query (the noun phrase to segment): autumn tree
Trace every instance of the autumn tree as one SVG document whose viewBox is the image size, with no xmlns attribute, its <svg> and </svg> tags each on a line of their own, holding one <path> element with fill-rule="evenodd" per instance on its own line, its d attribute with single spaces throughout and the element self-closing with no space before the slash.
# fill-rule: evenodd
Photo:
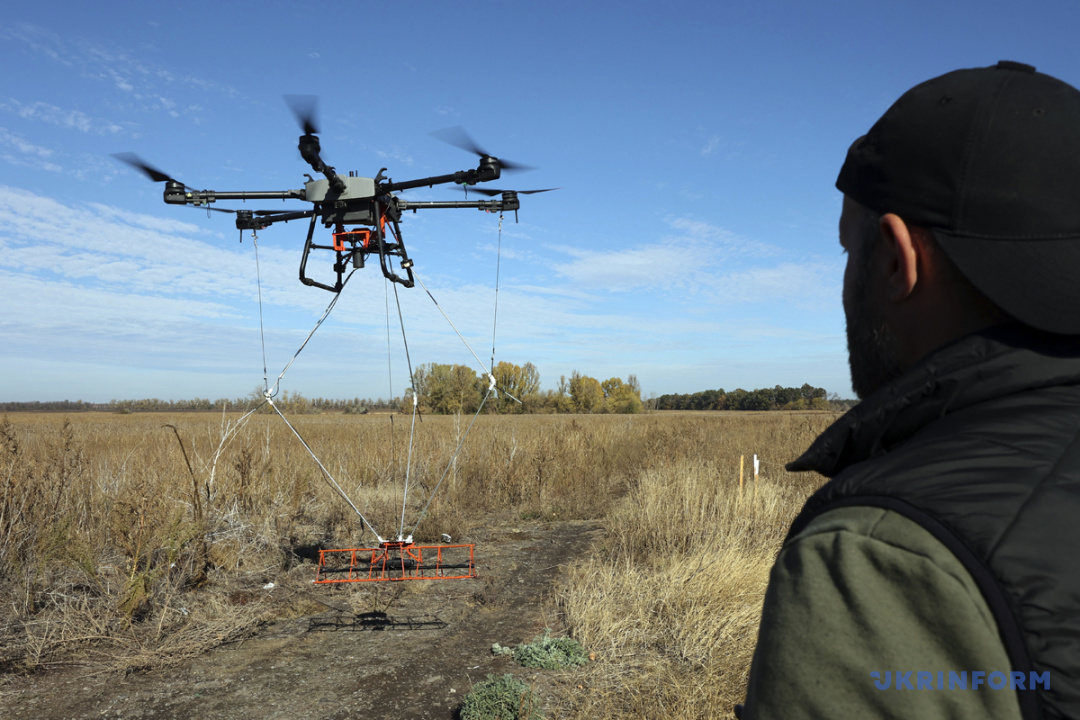
<svg viewBox="0 0 1080 720">
<path fill-rule="evenodd" d="M 615 391 L 623 386 L 623 382 L 620 378 L 614 377 L 600 383 L 603 391 L 605 399 L 610 398 Z"/>
<path fill-rule="evenodd" d="M 601 383 L 605 398 L 605 409 L 612 413 L 639 413 L 643 411 L 644 407 L 640 397 L 640 388 L 635 375 L 630 375 L 627 382 L 623 382 L 620 378 L 611 378 Z"/>
<path fill-rule="evenodd" d="M 605 396 L 600 382 L 592 377 L 583 375 L 575 370 L 572 374 L 569 383 L 569 393 L 576 412 L 586 413 L 603 412 Z"/>
<path fill-rule="evenodd" d="M 527 405 L 535 404 L 532 396 L 538 395 L 540 390 L 540 377 L 539 372 L 533 364 L 527 362 L 522 366 L 503 361 L 498 363 L 493 371 L 499 396 L 495 404 L 499 411 L 506 413 L 523 413 Z"/>
<path fill-rule="evenodd" d="M 413 388 L 421 404 L 434 413 L 472 413 L 477 411 L 483 398 L 483 390 L 487 386 L 469 366 L 430 363 L 416 368 L 413 377 Z"/>
</svg>

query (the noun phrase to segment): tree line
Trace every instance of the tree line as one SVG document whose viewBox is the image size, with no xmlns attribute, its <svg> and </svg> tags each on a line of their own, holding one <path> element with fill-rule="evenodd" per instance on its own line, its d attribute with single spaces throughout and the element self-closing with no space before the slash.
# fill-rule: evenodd
<svg viewBox="0 0 1080 720">
<path fill-rule="evenodd" d="M 799 388 L 785 387 L 764 388 L 748 391 L 741 388 L 730 391 L 719 389 L 702 391 L 690 394 L 666 394 L 653 399 L 653 406 L 659 410 L 728 410 L 751 411 L 786 410 L 835 410 L 850 407 L 850 403 L 835 396 L 829 398 L 826 389 L 805 384 Z"/>
<path fill-rule="evenodd" d="M 644 409 L 640 385 L 635 375 L 629 375 L 625 381 L 616 377 L 601 381 L 573 370 L 571 377 L 561 376 L 557 388 L 541 391 L 539 370 L 529 362 L 521 366 L 506 361 L 496 364 L 492 371 L 495 387 L 489 394 L 490 378 L 480 375 L 466 365 L 429 363 L 415 368 L 412 386 L 407 391 L 409 404 L 414 396 L 423 410 L 436 414 L 475 413 L 483 407 L 484 411 L 506 414 L 531 413 L 641 413 Z"/>
<path fill-rule="evenodd" d="M 483 406 L 483 412 L 506 414 L 533 413 L 639 413 L 647 410 L 846 410 L 856 402 L 828 395 L 825 389 L 805 384 L 800 388 L 778 386 L 748 391 L 740 388 L 730 391 L 718 389 L 685 394 L 666 394 L 643 400 L 641 386 L 633 373 L 624 380 L 615 376 L 602 381 L 574 370 L 569 377 L 560 376 L 557 387 L 542 391 L 539 371 L 533 363 L 516 364 L 503 361 L 494 366 L 495 389 L 489 394 L 490 379 L 465 365 L 429 363 L 418 366 L 403 397 L 337 399 L 304 397 L 301 393 L 284 391 L 273 399 L 276 406 L 286 414 L 314 414 L 330 412 L 361 415 L 370 411 L 412 411 L 414 396 L 421 412 L 439 414 L 474 414 Z M 234 399 L 193 398 L 188 400 L 132 399 L 95 403 L 81 401 L 15 402 L 0 403 L 0 412 L 73 412 L 100 411 L 125 414 L 136 412 L 169 412 L 244 411 L 257 406 L 263 400 L 262 387 L 256 387 L 247 397 Z"/>
</svg>

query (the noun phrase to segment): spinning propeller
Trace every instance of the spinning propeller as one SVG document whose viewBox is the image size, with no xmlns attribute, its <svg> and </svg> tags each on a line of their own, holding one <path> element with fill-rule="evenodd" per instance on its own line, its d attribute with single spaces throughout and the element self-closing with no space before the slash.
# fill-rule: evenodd
<svg viewBox="0 0 1080 720">
<path fill-rule="evenodd" d="M 431 133 L 431 136 L 442 141 L 476 155 L 483 161 L 490 160 L 495 162 L 501 169 L 509 171 L 523 171 L 535 169 L 533 167 L 500 159 L 483 150 L 467 133 L 461 126 L 455 126 Z"/>
<path fill-rule="evenodd" d="M 553 188 L 529 190 L 504 190 L 491 188 L 471 187 L 458 188 L 465 192 L 475 192 L 487 196 L 492 197 L 509 193 L 520 195 L 526 195 L 547 192 L 557 190 L 562 188 Z"/>
</svg>

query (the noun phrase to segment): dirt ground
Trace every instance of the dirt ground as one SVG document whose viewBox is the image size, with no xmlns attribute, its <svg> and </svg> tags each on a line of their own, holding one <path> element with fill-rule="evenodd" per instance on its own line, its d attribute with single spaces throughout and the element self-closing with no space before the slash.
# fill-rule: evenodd
<svg viewBox="0 0 1080 720">
<path fill-rule="evenodd" d="M 286 580 L 270 591 L 257 584 L 238 591 L 238 600 L 280 591 L 282 604 L 294 608 L 294 617 L 272 621 L 247 637 L 171 667 L 127 676 L 97 668 L 78 667 L 25 677 L 7 677 L 0 687 L 0 717 L 13 719 L 137 718 L 143 720 L 258 718 L 262 720 L 311 720 L 355 718 L 454 719 L 466 692 L 489 673 L 512 672 L 533 685 L 549 708 L 571 679 L 567 674 L 519 668 L 509 657 L 491 655 L 491 644 L 514 645 L 528 641 L 548 627 L 561 634 L 546 600 L 562 566 L 585 556 L 601 532 L 598 522 L 520 522 L 499 524 L 459 541 L 476 543 L 478 578 L 469 580 L 353 584 L 333 587 Z M 291 576 L 314 571 L 310 565 L 292 570 Z"/>
</svg>

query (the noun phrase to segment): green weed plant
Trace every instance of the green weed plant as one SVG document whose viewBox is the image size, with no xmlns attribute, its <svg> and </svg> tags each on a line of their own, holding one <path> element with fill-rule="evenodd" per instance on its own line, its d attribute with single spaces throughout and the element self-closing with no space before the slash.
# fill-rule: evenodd
<svg viewBox="0 0 1080 720">
<path fill-rule="evenodd" d="M 485 680 L 477 684 L 465 698 L 461 708 L 460 716 L 461 720 L 543 720 L 539 698 L 529 685 L 507 672 L 500 676 L 488 674 Z"/>
</svg>

